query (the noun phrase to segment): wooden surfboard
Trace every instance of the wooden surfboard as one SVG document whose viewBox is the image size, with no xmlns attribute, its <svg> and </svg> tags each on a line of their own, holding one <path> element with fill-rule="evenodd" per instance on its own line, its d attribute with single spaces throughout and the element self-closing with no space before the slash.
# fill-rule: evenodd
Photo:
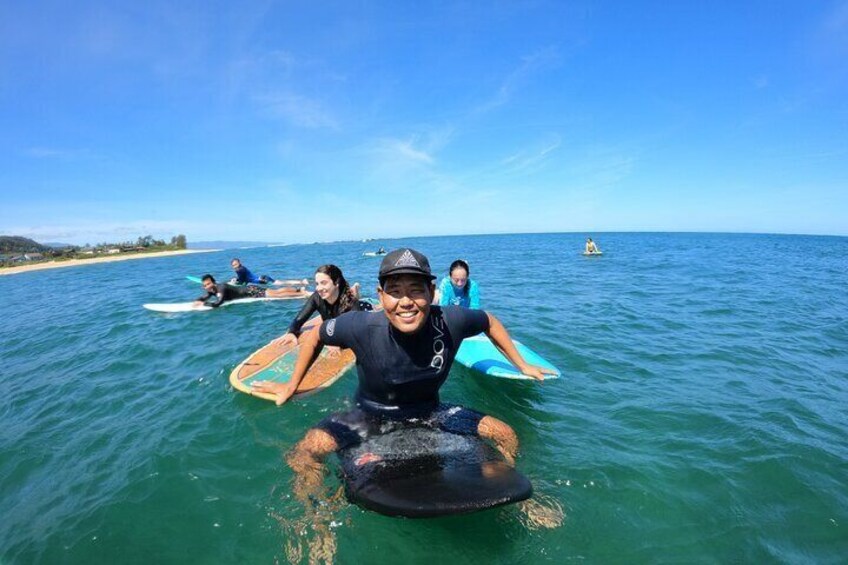
<svg viewBox="0 0 848 565">
<path fill-rule="evenodd" d="M 267 400 L 276 401 L 275 394 L 256 392 L 250 387 L 253 381 L 271 381 L 285 384 L 291 378 L 299 352 L 299 346 L 283 345 L 271 342 L 253 353 L 233 370 L 230 375 L 230 383 L 238 391 Z M 336 355 L 330 355 L 328 348 L 324 347 L 319 356 L 297 388 L 295 397 L 309 395 L 330 386 L 355 364 L 355 356 L 351 350 L 343 349 Z M 300 339 L 320 325 L 322 320 L 316 315 L 303 326 Z M 380 306 L 375 306 L 376 311 Z"/>
</svg>

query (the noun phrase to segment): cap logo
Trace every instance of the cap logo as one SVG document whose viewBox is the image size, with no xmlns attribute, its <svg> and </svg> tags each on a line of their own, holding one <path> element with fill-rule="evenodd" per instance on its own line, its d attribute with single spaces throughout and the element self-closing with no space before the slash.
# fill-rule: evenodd
<svg viewBox="0 0 848 565">
<path fill-rule="evenodd" d="M 336 320 L 335 318 L 330 320 L 326 323 L 326 325 L 325 330 L 328 337 L 332 337 L 333 336 L 335 331 Z"/>
<path fill-rule="evenodd" d="M 421 267 L 408 248 L 403 254 L 396 262 L 394 266 L 397 267 L 413 267 L 421 269 Z"/>
</svg>

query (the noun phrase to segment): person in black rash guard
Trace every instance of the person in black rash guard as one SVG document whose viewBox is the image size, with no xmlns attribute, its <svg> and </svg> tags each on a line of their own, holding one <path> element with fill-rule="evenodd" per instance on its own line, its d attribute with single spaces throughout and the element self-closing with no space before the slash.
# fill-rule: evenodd
<svg viewBox="0 0 848 565">
<path fill-rule="evenodd" d="M 350 286 L 338 266 L 327 264 L 317 268 L 315 274 L 316 291 L 311 295 L 289 326 L 286 334 L 274 341 L 278 343 L 295 345 L 300 334 L 303 326 L 317 311 L 323 321 L 334 318 L 343 313 L 350 311 L 370 310 L 370 304 L 358 301 L 359 287 L 358 283 Z"/>
<path fill-rule="evenodd" d="M 216 308 L 228 301 L 242 298 L 263 297 L 266 295 L 266 289 L 254 286 L 235 287 L 230 285 L 217 283 L 212 275 L 206 274 L 201 279 L 205 294 L 194 301 L 196 306 L 204 305 Z"/>
<path fill-rule="evenodd" d="M 266 297 L 275 298 L 298 297 L 307 295 L 303 289 L 286 288 L 278 289 L 267 289 L 253 285 L 239 286 L 217 283 L 212 275 L 206 274 L 201 279 L 205 294 L 195 300 L 194 305 L 199 306 L 204 305 L 216 308 L 228 301 L 245 298 L 257 298 Z"/>
<path fill-rule="evenodd" d="M 288 383 L 254 382 L 252 386 L 256 391 L 276 393 L 278 405 L 289 399 L 325 344 L 351 348 L 355 354 L 359 385 L 356 395 L 356 408 L 348 412 L 330 416 L 308 431 L 286 459 L 296 474 L 294 493 L 305 504 L 320 489 L 323 478 L 323 459 L 331 453 L 364 440 L 377 430 L 410 419 L 457 434 L 476 435 L 492 441 L 508 462 L 513 463 L 518 447 L 517 436 L 510 426 L 490 416 L 465 408 L 440 402 L 439 390 L 446 379 L 461 341 L 483 331 L 524 374 L 542 381 L 544 369 L 528 364 L 519 354 L 503 325 L 493 316 L 481 310 L 470 310 L 455 306 L 440 307 L 431 305 L 435 287 L 427 258 L 413 249 L 399 249 L 387 254 L 380 267 L 378 293 L 384 312 L 350 312 L 322 323 L 318 332 L 309 332 L 301 342 L 301 348 L 292 377 Z"/>
</svg>

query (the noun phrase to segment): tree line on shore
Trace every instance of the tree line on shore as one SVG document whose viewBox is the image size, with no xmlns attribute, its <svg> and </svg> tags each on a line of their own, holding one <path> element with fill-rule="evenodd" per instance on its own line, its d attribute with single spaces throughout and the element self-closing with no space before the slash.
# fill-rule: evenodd
<svg viewBox="0 0 848 565">
<path fill-rule="evenodd" d="M 0 236 L 0 265 L 5 266 L 34 262 L 92 258 L 93 257 L 123 253 L 140 253 L 187 249 L 186 235 L 180 234 L 171 238 L 170 242 L 160 239 L 154 239 L 152 235 L 141 236 L 135 241 L 126 241 L 118 243 L 112 243 L 104 242 L 94 245 L 87 244 L 83 246 L 72 245 L 58 246 L 43 245 L 29 238 L 18 236 Z"/>
</svg>

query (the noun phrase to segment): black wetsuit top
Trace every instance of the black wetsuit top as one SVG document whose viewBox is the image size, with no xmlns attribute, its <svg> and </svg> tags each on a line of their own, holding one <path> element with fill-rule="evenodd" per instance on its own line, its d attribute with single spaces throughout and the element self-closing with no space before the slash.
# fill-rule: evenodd
<svg viewBox="0 0 848 565">
<path fill-rule="evenodd" d="M 317 292 L 314 292 L 306 302 L 291 323 L 287 331 L 299 337 L 302 327 L 316 311 L 324 321 L 338 317 L 342 312 L 339 311 L 341 300 L 339 299 L 333 304 L 329 304 L 326 300 L 322 299 Z M 364 309 L 358 300 L 353 300 L 347 311 L 360 311 Z"/>
<path fill-rule="evenodd" d="M 423 328 L 415 334 L 407 335 L 395 330 L 382 312 L 350 312 L 322 324 L 319 337 L 324 344 L 351 348 L 355 354 L 359 383 L 357 400 L 364 409 L 391 410 L 435 406 L 439 401 L 438 391 L 446 379 L 461 341 L 465 338 L 489 329 L 489 317 L 484 311 L 452 306 L 445 307 L 431 306 L 430 314 Z"/>
<path fill-rule="evenodd" d="M 220 283 L 216 283 L 216 292 L 208 292 L 195 300 L 203 301 L 205 305 L 215 308 L 219 307 L 225 302 L 241 298 L 256 297 L 261 297 L 265 295 L 265 289 L 252 286 L 240 287 Z"/>
</svg>

